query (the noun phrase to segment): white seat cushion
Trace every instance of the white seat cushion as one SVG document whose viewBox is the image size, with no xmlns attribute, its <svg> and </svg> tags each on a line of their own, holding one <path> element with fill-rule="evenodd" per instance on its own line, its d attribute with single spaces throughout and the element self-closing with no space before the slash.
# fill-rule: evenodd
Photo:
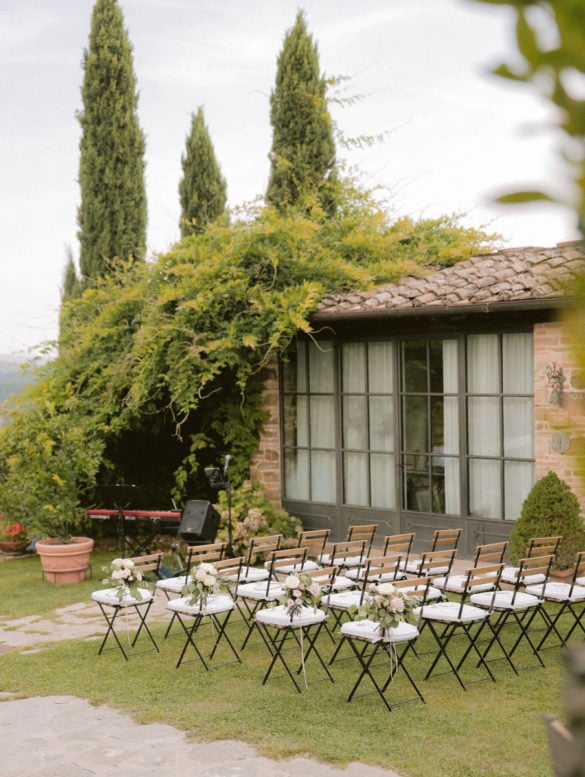
<svg viewBox="0 0 585 777">
<path fill-rule="evenodd" d="M 240 597 L 258 600 L 275 601 L 283 595 L 284 591 L 281 584 L 273 582 L 272 581 L 268 587 L 266 582 L 261 582 L 257 583 L 251 583 L 239 584 L 236 589 L 236 595 Z"/>
<path fill-rule="evenodd" d="M 249 566 L 244 566 L 241 571 L 240 580 L 244 583 L 253 583 L 268 579 L 269 574 L 266 569 Z"/>
<path fill-rule="evenodd" d="M 518 579 L 519 567 L 504 567 L 501 577 L 501 581 L 511 585 L 515 585 Z M 525 575 L 523 581 L 523 585 L 533 585 L 544 582 L 545 578 L 545 574 L 536 574 L 532 575 Z"/>
<path fill-rule="evenodd" d="M 421 592 L 421 586 L 413 580 L 413 585 L 400 588 L 401 592 L 407 595 L 413 596 L 420 592 L 419 595 L 425 592 L 425 587 L 423 586 Z M 440 589 L 430 585 L 426 590 L 426 601 L 441 599 L 445 596 Z M 422 595 L 419 597 L 422 598 Z"/>
<path fill-rule="evenodd" d="M 143 598 L 139 599 L 131 596 L 125 596 L 121 601 L 118 597 L 117 589 L 112 588 L 110 589 L 104 589 L 92 592 L 91 597 L 93 601 L 103 604 L 119 606 L 131 606 L 137 604 L 145 604 L 153 600 L 153 594 L 147 589 L 137 588 Z"/>
<path fill-rule="evenodd" d="M 538 597 L 544 596 L 546 600 L 557 602 L 561 602 L 570 600 L 572 602 L 585 600 L 585 587 L 581 586 L 574 586 L 572 592 L 570 583 L 552 581 L 545 584 L 543 593 L 543 586 L 528 586 L 525 593 L 534 595 Z"/>
<path fill-rule="evenodd" d="M 430 619 L 442 622 L 453 623 L 464 623 L 482 620 L 488 617 L 488 611 L 480 608 L 469 605 L 463 605 L 463 608 L 459 603 L 446 601 L 417 608 L 412 612 L 420 617 L 424 619 Z"/>
<path fill-rule="evenodd" d="M 494 610 L 520 610 L 530 608 L 539 605 L 540 601 L 539 597 L 523 592 L 517 592 L 514 598 L 514 591 L 508 590 L 497 591 L 495 594 L 489 592 L 472 594 L 470 600 L 473 604 L 490 609 L 493 605 Z"/>
<path fill-rule="evenodd" d="M 167 603 L 167 608 L 178 613 L 188 615 L 200 615 L 198 614 L 209 615 L 224 612 L 234 609 L 235 604 L 231 596 L 225 594 L 209 595 L 203 612 L 198 601 L 195 605 L 188 604 L 192 596 L 187 596 L 172 600 Z"/>
<path fill-rule="evenodd" d="M 308 560 L 300 564 L 296 563 L 292 563 L 289 565 L 279 566 L 277 570 L 279 574 L 288 574 L 315 571 L 322 567 L 314 561 Z M 268 569 L 271 562 L 265 562 L 266 569 Z"/>
<path fill-rule="evenodd" d="M 343 636 L 352 637 L 369 641 L 375 643 L 382 640 L 395 643 L 414 640 L 419 636 L 419 632 L 415 625 L 402 621 L 394 628 L 390 628 L 385 630 L 380 628 L 379 623 L 367 619 L 359 621 L 351 621 L 343 624 L 341 628 L 341 632 Z"/>
<path fill-rule="evenodd" d="M 460 594 L 464 592 L 468 576 L 463 574 L 457 575 L 450 575 L 446 577 L 433 578 L 433 585 L 442 590 L 453 593 Z M 477 592 L 493 590 L 493 584 L 486 583 L 484 584 L 471 587 L 471 591 Z"/>
<path fill-rule="evenodd" d="M 367 561 L 366 557 L 360 556 L 355 556 L 353 557 L 335 557 L 334 563 L 338 566 L 355 567 L 365 564 Z M 332 554 L 323 554 L 319 556 L 319 563 L 324 566 L 329 566 L 332 562 Z"/>
<path fill-rule="evenodd" d="M 308 626 L 320 623 L 326 619 L 327 615 L 325 611 L 303 606 L 300 613 L 294 616 L 291 622 L 291 617 L 284 604 L 273 607 L 265 608 L 257 612 L 255 616 L 255 620 L 265 625 L 282 626 L 291 626 L 297 628 L 301 626 Z"/>
<path fill-rule="evenodd" d="M 192 581 L 190 574 L 186 579 L 186 575 L 181 576 L 168 578 L 156 581 L 156 588 L 167 592 L 180 594 L 184 586 Z"/>
<path fill-rule="evenodd" d="M 358 606 L 361 598 L 361 592 L 357 590 L 353 590 L 349 591 L 345 591 L 340 593 L 334 593 L 325 596 L 321 599 L 323 606 L 327 606 L 339 609 L 348 609 L 353 605 Z"/>
<path fill-rule="evenodd" d="M 577 585 L 581 586 L 585 586 L 585 576 L 581 577 L 577 577 L 575 581 Z"/>
</svg>

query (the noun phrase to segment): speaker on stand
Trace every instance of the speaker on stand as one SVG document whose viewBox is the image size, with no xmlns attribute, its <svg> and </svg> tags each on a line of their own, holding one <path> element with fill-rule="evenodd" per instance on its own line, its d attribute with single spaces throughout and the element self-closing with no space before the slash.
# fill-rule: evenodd
<svg viewBox="0 0 585 777">
<path fill-rule="evenodd" d="M 186 542 L 191 545 L 213 543 L 215 540 L 219 525 L 220 515 L 209 501 L 199 500 L 188 500 L 185 505 L 182 513 L 181 522 L 178 531 L 178 535 Z"/>
</svg>

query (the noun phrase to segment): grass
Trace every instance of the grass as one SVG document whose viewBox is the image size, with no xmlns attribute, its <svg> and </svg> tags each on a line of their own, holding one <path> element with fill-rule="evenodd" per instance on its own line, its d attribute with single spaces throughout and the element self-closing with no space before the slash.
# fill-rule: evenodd
<svg viewBox="0 0 585 777">
<path fill-rule="evenodd" d="M 564 679 L 561 656 L 558 648 L 543 652 L 547 667 L 524 672 L 517 678 L 504 662 L 495 663 L 497 682 L 472 683 L 464 693 L 452 675 L 441 675 L 419 683 L 427 702 L 407 704 L 389 714 L 375 694 L 346 703 L 358 669 L 352 660 L 333 664 L 334 683 L 317 681 L 299 695 L 285 675 L 272 677 L 264 687 L 261 683 L 269 657 L 265 647 L 257 642 L 242 653 L 242 664 L 231 664 L 206 672 L 198 662 L 174 667 L 183 642 L 178 628 L 164 641 L 164 623 L 153 621 L 151 626 L 161 652 L 142 652 L 125 663 L 117 648 L 97 656 L 97 641 L 75 640 L 47 644 L 42 651 L 16 650 L 3 654 L 0 663 L 0 688 L 23 697 L 58 694 L 69 694 L 119 708 L 140 722 L 164 722 L 182 730 L 195 740 L 239 739 L 248 742 L 268 757 L 277 758 L 306 755 L 341 767 L 354 760 L 393 769 L 408 777 L 520 777 L 528 773 L 535 777 L 550 777 L 551 769 L 542 716 L 548 712 L 562 717 L 560 696 Z M 0 564 L 1 621 L 25 614 L 50 614 L 53 609 L 87 599 L 101 579 L 100 567 L 112 557 L 93 553 L 94 580 L 71 586 L 55 586 L 41 581 L 38 558 L 16 559 Z M 429 657 L 410 658 L 409 666 L 418 679 L 422 678 Z M 230 635 L 242 642 L 245 625 L 235 616 L 230 623 Z M 396 678 L 393 694 L 412 696 L 406 683 Z M 421 650 L 432 647 L 432 637 L 425 632 L 417 644 Z M 317 665 L 308 662 L 309 682 L 322 676 Z M 333 646 L 324 633 L 320 639 L 324 655 L 332 652 Z M 466 676 L 474 675 L 473 662 L 467 663 Z"/>
</svg>

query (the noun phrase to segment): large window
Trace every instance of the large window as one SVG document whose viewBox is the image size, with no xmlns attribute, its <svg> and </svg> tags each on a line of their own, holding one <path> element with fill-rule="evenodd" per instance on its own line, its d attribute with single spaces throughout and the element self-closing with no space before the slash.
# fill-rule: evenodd
<svg viewBox="0 0 585 777">
<path fill-rule="evenodd" d="M 282 368 L 284 499 L 454 516 L 515 520 L 534 478 L 533 339 L 530 333 L 460 334 L 445 337 L 393 338 L 365 341 L 333 342 L 299 341 Z"/>
<path fill-rule="evenodd" d="M 533 482 L 534 472 L 534 449 L 533 366 L 533 338 L 529 333 L 468 336 L 467 341 L 467 361 L 466 365 L 469 493 L 469 511 L 471 515 L 487 518 L 515 520 L 519 516 L 522 504 Z"/>
</svg>

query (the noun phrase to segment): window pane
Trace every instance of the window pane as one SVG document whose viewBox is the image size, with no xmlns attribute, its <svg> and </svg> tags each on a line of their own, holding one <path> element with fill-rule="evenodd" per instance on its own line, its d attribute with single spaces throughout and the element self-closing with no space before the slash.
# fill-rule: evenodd
<svg viewBox="0 0 585 777">
<path fill-rule="evenodd" d="M 467 337 L 467 384 L 469 393 L 499 393 L 500 387 L 499 341 L 497 335 L 476 335 Z"/>
<path fill-rule="evenodd" d="M 368 344 L 368 368 L 369 390 L 372 393 L 393 393 L 393 354 L 394 352 L 393 343 L 389 342 L 376 342 Z"/>
<path fill-rule="evenodd" d="M 534 482 L 534 466 L 532 462 L 521 462 L 507 461 L 504 466 L 505 490 L 505 518 L 509 520 L 515 520 L 520 517 L 522 505 Z"/>
<path fill-rule="evenodd" d="M 334 452 L 322 451 L 313 451 L 311 454 L 311 497 L 313 501 L 324 502 L 335 502 L 336 489 L 335 484 L 335 456 Z"/>
<path fill-rule="evenodd" d="M 428 451 L 428 430 L 427 401 L 427 397 L 409 396 L 405 396 L 403 404 L 404 450 L 409 452 Z"/>
<path fill-rule="evenodd" d="M 532 398 L 506 397 L 504 401 L 504 455 L 510 457 L 533 458 L 534 454 L 533 435 L 534 415 Z"/>
<path fill-rule="evenodd" d="M 368 428 L 366 411 L 367 407 L 367 401 L 365 396 L 346 396 L 343 400 L 343 431 L 344 447 L 363 450 L 367 450 L 368 446 Z"/>
<path fill-rule="evenodd" d="M 291 499 L 309 500 L 309 456 L 307 451 L 299 450 L 287 450 L 285 453 L 285 488 L 286 496 Z"/>
<path fill-rule="evenodd" d="M 459 437 L 459 402 L 458 397 L 445 397 L 443 406 L 444 416 L 444 452 L 450 454 L 458 454 L 460 442 Z"/>
<path fill-rule="evenodd" d="M 345 502 L 346 504 L 361 505 L 368 505 L 368 454 L 349 453 L 344 455 Z"/>
<path fill-rule="evenodd" d="M 353 343 L 343 345 L 342 350 L 342 390 L 347 393 L 364 393 L 366 390 L 366 357 L 365 344 L 360 344 Z"/>
<path fill-rule="evenodd" d="M 419 464 L 422 464 L 420 472 L 406 473 L 406 495 L 406 505 L 407 509 L 423 512 L 431 512 L 432 501 L 429 474 L 422 469 L 425 463 L 427 457 L 416 457 L 420 459 Z"/>
<path fill-rule="evenodd" d="M 383 397 L 372 396 L 369 398 L 370 450 L 385 451 L 394 451 L 394 417 L 393 398 L 388 396 Z"/>
<path fill-rule="evenodd" d="M 429 342 L 429 363 L 430 385 L 430 391 L 433 393 L 442 393 L 444 384 L 443 375 L 443 345 L 441 340 L 434 340 Z"/>
<path fill-rule="evenodd" d="M 306 396 L 298 395 L 285 395 L 283 402 L 283 408 L 284 416 L 283 429 L 284 445 L 288 447 L 293 446 L 308 446 L 308 429 L 307 400 Z"/>
<path fill-rule="evenodd" d="M 501 497 L 500 474 L 500 461 L 471 460 L 469 464 L 469 484 L 470 514 L 476 517 L 501 519 Z"/>
<path fill-rule="evenodd" d="M 309 354 L 310 392 L 321 392 L 332 393 L 334 390 L 334 353 L 332 343 L 328 341 L 319 342 L 319 347 L 312 343 L 309 345 Z"/>
<path fill-rule="evenodd" d="M 468 402 L 468 438 L 469 452 L 474 455 L 486 455 L 501 456 L 500 423 L 500 399 L 493 397 L 471 397 Z"/>
<path fill-rule="evenodd" d="M 444 393 L 457 393 L 459 384 L 458 375 L 459 366 L 458 349 L 458 344 L 456 340 L 442 340 L 443 360 L 443 385 L 442 389 Z"/>
<path fill-rule="evenodd" d="M 431 452 L 444 452 L 444 412 L 443 408 L 444 404 L 443 397 L 431 397 Z"/>
<path fill-rule="evenodd" d="M 503 387 L 504 393 L 518 393 L 531 394 L 533 390 L 533 339 L 530 333 L 513 334 L 503 335 L 502 342 L 503 374 Z"/>
<path fill-rule="evenodd" d="M 312 447 L 329 448 L 333 448 L 335 444 L 334 411 L 334 406 L 333 397 L 327 396 L 310 396 L 310 443 Z"/>
<path fill-rule="evenodd" d="M 458 458 L 444 457 L 444 478 L 445 500 L 445 512 L 448 514 L 460 514 L 461 509 L 460 488 L 460 464 Z"/>
<path fill-rule="evenodd" d="M 428 391 L 427 376 L 427 354 L 425 342 L 414 341 L 402 343 L 403 381 L 404 391 L 411 392 L 423 393 Z"/>
<path fill-rule="evenodd" d="M 386 508 L 394 508 L 396 504 L 394 469 L 394 457 L 388 455 L 372 454 L 370 459 L 371 477 L 371 482 L 370 486 L 371 494 L 371 503 L 373 507 Z"/>
</svg>

